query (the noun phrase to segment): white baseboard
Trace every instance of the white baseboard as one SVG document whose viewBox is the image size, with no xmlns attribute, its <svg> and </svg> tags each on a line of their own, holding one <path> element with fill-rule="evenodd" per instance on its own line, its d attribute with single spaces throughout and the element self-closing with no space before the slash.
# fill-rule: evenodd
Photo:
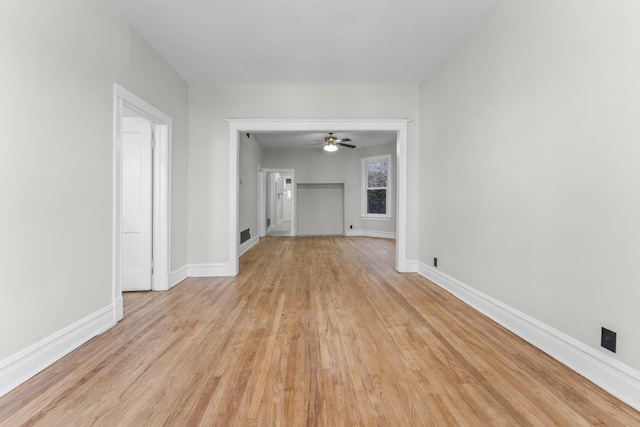
<svg viewBox="0 0 640 427">
<path fill-rule="evenodd" d="M 213 263 L 209 264 L 192 264 L 188 265 L 188 277 L 211 277 L 230 276 L 234 276 L 228 263 Z"/>
<path fill-rule="evenodd" d="M 111 304 L 30 346 L 0 362 L 0 396 L 4 395 L 94 337 L 104 332 L 114 326 L 116 314 L 114 304 Z"/>
<path fill-rule="evenodd" d="M 187 278 L 188 278 L 188 274 L 189 270 L 187 265 L 185 265 L 174 271 L 169 274 L 169 289 L 170 289 L 179 283 Z"/>
<path fill-rule="evenodd" d="M 407 271 L 405 272 L 411 272 L 416 273 L 418 272 L 418 268 L 421 263 L 419 261 L 413 260 L 408 260 L 407 263 Z M 423 276 L 425 275 L 423 274 L 422 274 Z"/>
<path fill-rule="evenodd" d="M 259 240 L 259 236 L 253 236 L 255 237 L 249 239 L 239 246 L 238 255 L 239 256 L 241 256 L 256 244 L 257 244 Z"/>
<path fill-rule="evenodd" d="M 490 318 L 533 345 L 602 388 L 614 396 L 640 411 L 640 372 L 610 357 L 548 325 L 497 300 L 420 261 L 409 261 L 410 271 L 415 271 L 483 314 Z"/>
<path fill-rule="evenodd" d="M 348 229 L 345 233 L 346 236 L 361 236 L 370 237 L 383 238 L 396 239 L 396 233 L 394 232 L 377 231 L 371 230 L 358 230 Z"/>
</svg>

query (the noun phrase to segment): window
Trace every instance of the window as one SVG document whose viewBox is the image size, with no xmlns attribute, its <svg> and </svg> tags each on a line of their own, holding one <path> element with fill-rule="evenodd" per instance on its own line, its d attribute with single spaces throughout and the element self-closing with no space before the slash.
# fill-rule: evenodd
<svg viewBox="0 0 640 427">
<path fill-rule="evenodd" d="M 382 156 L 370 157 L 361 159 L 362 179 L 362 216 L 369 218 L 390 218 L 389 210 L 390 200 L 391 155 L 384 155 Z"/>
</svg>

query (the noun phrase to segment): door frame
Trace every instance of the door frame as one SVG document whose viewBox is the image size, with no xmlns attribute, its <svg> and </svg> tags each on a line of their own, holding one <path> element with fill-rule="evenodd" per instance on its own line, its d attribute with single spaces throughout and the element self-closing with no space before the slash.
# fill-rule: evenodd
<svg viewBox="0 0 640 427">
<path fill-rule="evenodd" d="M 266 188 L 267 183 L 266 176 L 269 173 L 279 173 L 285 175 L 290 176 L 292 183 L 292 190 L 290 236 L 297 236 L 296 227 L 296 190 L 294 189 L 295 177 L 295 169 L 263 168 L 259 166 L 259 175 L 260 173 L 259 183 L 260 187 L 258 193 L 258 219 L 260 222 L 260 237 L 264 237 L 266 234 Z"/>
<path fill-rule="evenodd" d="M 153 171 L 152 182 L 152 242 L 153 268 L 151 289 L 155 291 L 168 290 L 170 259 L 170 163 L 172 118 L 166 114 L 118 84 L 114 84 L 114 161 L 113 262 L 113 300 L 115 308 L 115 322 L 123 319 L 123 305 L 121 276 L 122 270 L 121 266 L 122 246 L 121 232 L 122 228 L 122 154 L 123 108 L 127 107 L 146 119 L 152 124 L 155 141 L 152 158 L 152 167 Z"/>
<path fill-rule="evenodd" d="M 379 119 L 365 120 L 300 120 L 248 119 L 227 119 L 230 128 L 229 145 L 229 195 L 228 274 L 234 276 L 239 272 L 239 166 L 239 133 L 244 132 L 254 133 L 260 132 L 313 131 L 325 132 L 329 129 L 334 132 L 347 131 L 395 131 L 397 135 L 396 152 L 397 156 L 396 173 L 396 258 L 395 263 L 397 272 L 408 272 L 407 247 L 407 163 L 408 123 L 411 119 L 395 119 L 383 120 Z"/>
</svg>

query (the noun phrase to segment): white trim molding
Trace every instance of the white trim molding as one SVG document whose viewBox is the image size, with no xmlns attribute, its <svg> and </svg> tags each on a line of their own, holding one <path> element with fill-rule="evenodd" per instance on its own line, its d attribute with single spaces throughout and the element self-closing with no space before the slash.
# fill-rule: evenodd
<svg viewBox="0 0 640 427">
<path fill-rule="evenodd" d="M 210 263 L 208 264 L 188 264 L 188 277 L 210 277 L 233 276 L 237 274 L 232 274 L 232 267 L 227 263 Z"/>
<path fill-rule="evenodd" d="M 411 261 L 409 264 L 413 270 L 483 314 L 602 388 L 614 396 L 640 411 L 640 372 L 554 328 L 493 298 L 430 266 L 419 261 Z"/>
<path fill-rule="evenodd" d="M 188 267 L 189 266 L 185 265 L 170 273 L 169 278 L 169 288 L 173 287 L 184 280 L 189 277 L 188 274 Z"/>
<path fill-rule="evenodd" d="M 419 265 L 423 265 L 422 264 L 420 261 L 414 260 L 409 260 L 407 263 L 407 272 L 418 273 Z"/>
<path fill-rule="evenodd" d="M 407 272 L 407 208 L 407 161 L 408 127 L 409 119 L 383 119 L 359 120 L 355 119 L 335 120 L 288 120 L 266 119 L 230 119 L 226 119 L 229 124 L 229 181 L 228 268 L 230 275 L 237 276 L 239 269 L 239 232 L 238 228 L 239 218 L 239 178 L 238 174 L 239 146 L 239 133 L 244 132 L 303 131 L 317 131 L 326 132 L 328 128 L 335 132 L 346 131 L 393 131 L 397 132 L 396 155 L 396 244 L 396 270 L 400 272 Z"/>
<path fill-rule="evenodd" d="M 152 235 L 154 260 L 151 288 L 160 291 L 169 289 L 170 243 L 170 228 L 171 148 L 172 118 L 166 114 L 118 84 L 114 84 L 113 90 L 114 102 L 114 130 L 113 135 L 114 153 L 114 179 L 113 268 L 113 300 L 115 304 L 121 304 L 122 298 L 121 267 L 122 241 L 121 237 L 122 221 L 122 209 L 121 202 L 123 181 L 122 176 L 122 150 L 123 108 L 127 107 L 146 119 L 153 125 L 153 129 L 156 136 L 156 147 L 153 152 L 153 226 Z M 122 307 L 116 305 L 116 320 L 121 320 L 123 313 Z"/>
<path fill-rule="evenodd" d="M 0 396 L 2 396 L 37 374 L 79 347 L 94 337 L 106 331 L 115 325 L 116 313 L 114 303 L 93 313 L 13 355 L 0 362 Z"/>
<path fill-rule="evenodd" d="M 369 230 L 358 230 L 348 229 L 344 234 L 349 237 L 357 236 L 361 236 L 379 238 L 396 239 L 396 233 L 394 232 L 381 231 Z"/>
</svg>

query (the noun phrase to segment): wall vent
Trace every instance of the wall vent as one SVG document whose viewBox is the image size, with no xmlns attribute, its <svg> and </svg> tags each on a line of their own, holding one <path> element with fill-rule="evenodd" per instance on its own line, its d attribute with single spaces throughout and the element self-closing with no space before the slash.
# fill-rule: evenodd
<svg viewBox="0 0 640 427">
<path fill-rule="evenodd" d="M 250 229 L 245 229 L 247 230 L 241 231 L 240 236 L 240 243 L 244 243 L 246 241 L 250 239 Z"/>
<path fill-rule="evenodd" d="M 270 225 L 270 218 L 267 218 L 266 221 L 266 226 L 269 227 Z"/>
</svg>

